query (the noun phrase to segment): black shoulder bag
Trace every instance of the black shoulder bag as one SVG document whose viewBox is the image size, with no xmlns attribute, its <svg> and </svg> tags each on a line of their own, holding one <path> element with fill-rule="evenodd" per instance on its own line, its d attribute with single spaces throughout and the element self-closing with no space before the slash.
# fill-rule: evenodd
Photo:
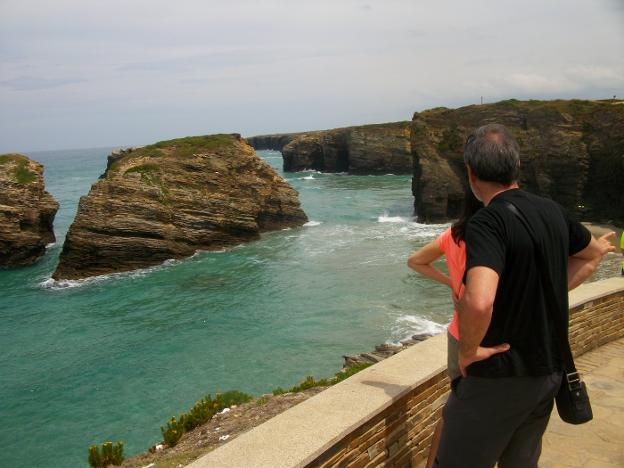
<svg viewBox="0 0 624 468">
<path fill-rule="evenodd" d="M 593 415 L 586 386 L 576 369 L 570 348 L 567 334 L 556 312 L 558 308 L 558 302 L 543 253 L 540 248 L 534 232 L 523 213 L 513 203 L 505 201 L 508 209 L 516 215 L 528 232 L 533 242 L 537 261 L 537 266 L 541 274 L 547 308 L 550 312 L 564 367 L 564 374 L 560 388 L 555 399 L 558 412 L 563 421 L 572 424 L 580 424 L 593 420 Z"/>
</svg>

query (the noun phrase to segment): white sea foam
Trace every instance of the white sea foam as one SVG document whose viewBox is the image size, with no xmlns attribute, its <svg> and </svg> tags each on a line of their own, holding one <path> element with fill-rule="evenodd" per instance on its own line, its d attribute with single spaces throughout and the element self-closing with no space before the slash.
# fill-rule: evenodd
<svg viewBox="0 0 624 468">
<path fill-rule="evenodd" d="M 57 243 L 55 242 L 51 242 L 53 243 L 49 243 L 44 247 L 47 249 L 54 247 Z"/>
<path fill-rule="evenodd" d="M 41 289 L 60 290 L 79 287 L 96 284 L 110 280 L 120 278 L 141 278 L 151 273 L 180 263 L 185 260 L 175 259 L 167 259 L 162 264 L 131 271 L 105 274 L 76 280 L 66 280 L 68 279 L 55 280 L 51 278 L 46 279 L 38 284 Z M 186 259 L 195 257 L 200 252 L 197 252 Z"/>
<path fill-rule="evenodd" d="M 398 216 L 389 216 L 387 212 L 386 211 L 383 215 L 378 217 L 378 222 L 381 223 L 404 223 L 408 222 L 408 220 L 402 217 Z"/>
<path fill-rule="evenodd" d="M 397 317 L 391 329 L 392 339 L 393 342 L 397 342 L 409 338 L 413 335 L 418 334 L 437 334 L 446 331 L 446 326 L 416 315 L 406 314 L 402 314 Z"/>
<path fill-rule="evenodd" d="M 306 227 L 312 227 L 317 226 L 323 223 L 319 221 L 312 221 L 314 220 L 306 222 L 303 226 Z"/>
<path fill-rule="evenodd" d="M 297 179 L 300 180 L 315 180 L 315 179 L 313 175 L 311 175 Z"/>
</svg>

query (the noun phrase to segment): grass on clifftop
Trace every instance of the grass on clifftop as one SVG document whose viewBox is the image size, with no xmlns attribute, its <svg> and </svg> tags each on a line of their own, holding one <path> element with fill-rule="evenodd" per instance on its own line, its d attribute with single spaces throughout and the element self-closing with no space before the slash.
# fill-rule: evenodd
<svg viewBox="0 0 624 468">
<path fill-rule="evenodd" d="M 17 164 L 14 170 L 14 175 L 17 182 L 21 184 L 25 184 L 29 183 L 33 181 L 37 178 L 37 174 L 30 171 L 28 167 L 29 161 L 27 157 L 20 154 L 13 153 L 9 154 L 4 154 L 0 155 L 0 165 L 4 165 L 13 162 Z"/>
<path fill-rule="evenodd" d="M 135 173 L 146 174 L 156 172 L 160 169 L 158 165 L 150 163 L 145 163 L 147 164 L 143 164 L 135 166 L 130 168 L 125 171 L 125 174 L 131 173 Z"/>
<path fill-rule="evenodd" d="M 176 155 L 183 156 L 188 156 L 205 151 L 211 151 L 230 144 L 235 141 L 235 137 L 230 134 L 217 134 L 213 135 L 195 136 L 162 141 L 147 146 L 142 150 L 147 151 L 166 149 L 174 149 Z"/>
</svg>

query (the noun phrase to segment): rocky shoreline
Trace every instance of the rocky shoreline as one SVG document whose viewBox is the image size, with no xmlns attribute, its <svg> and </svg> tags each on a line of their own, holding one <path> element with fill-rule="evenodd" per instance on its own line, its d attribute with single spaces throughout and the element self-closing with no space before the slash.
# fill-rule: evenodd
<svg viewBox="0 0 624 468">
<path fill-rule="evenodd" d="M 53 227 L 53 221 L 60 205 L 45 189 L 43 173 L 44 169 L 42 165 L 21 154 L 2 154 L 0 158 L 0 267 L 13 267 L 30 265 L 36 262 L 45 254 L 46 245 L 56 242 Z"/>
</svg>

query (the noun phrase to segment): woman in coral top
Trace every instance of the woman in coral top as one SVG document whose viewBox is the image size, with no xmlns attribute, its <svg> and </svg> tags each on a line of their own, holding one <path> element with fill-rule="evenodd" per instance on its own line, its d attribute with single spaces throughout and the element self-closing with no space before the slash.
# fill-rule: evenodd
<svg viewBox="0 0 624 468">
<path fill-rule="evenodd" d="M 464 238 L 465 228 L 468 220 L 484 205 L 474 197 L 471 190 L 466 190 L 463 213 L 460 219 L 444 232 L 436 239 L 415 252 L 408 258 L 408 266 L 423 275 L 448 286 L 452 291 L 454 303 L 458 301 L 463 293 L 463 278 L 465 270 L 466 252 Z M 452 320 L 448 327 L 448 373 L 451 381 L 460 376 L 458 361 L 458 350 L 459 332 L 457 311 L 454 310 Z M 441 417 L 433 434 L 427 468 L 433 465 L 442 428 L 443 422 Z M 448 276 L 433 266 L 433 262 L 445 255 L 448 268 Z"/>
</svg>

